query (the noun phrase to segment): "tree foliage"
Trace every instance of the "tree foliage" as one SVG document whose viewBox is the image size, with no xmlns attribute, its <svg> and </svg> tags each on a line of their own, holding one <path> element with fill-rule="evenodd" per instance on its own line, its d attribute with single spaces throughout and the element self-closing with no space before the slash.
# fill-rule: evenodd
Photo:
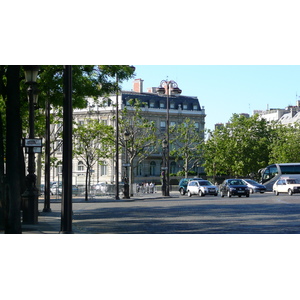
<svg viewBox="0 0 300 300">
<path fill-rule="evenodd" d="M 264 119 L 260 120 L 257 114 L 247 119 L 246 116 L 234 114 L 229 123 L 213 132 L 210 132 L 210 137 L 206 142 L 204 154 L 205 164 L 204 163 L 205 169 L 208 175 L 213 176 L 224 174 L 231 176 L 249 176 L 250 174 L 254 174 L 261 168 L 266 166 L 269 161 L 269 147 L 272 140 L 272 136 L 273 132 L 271 128 Z"/>
<path fill-rule="evenodd" d="M 75 124 L 73 135 L 74 141 L 74 149 L 73 151 L 74 155 L 78 160 L 83 162 L 86 169 L 86 178 L 85 199 L 88 200 L 88 195 L 90 184 L 91 172 L 95 163 L 102 159 L 111 158 L 111 150 L 114 145 L 112 137 L 113 135 L 113 128 L 100 122 L 96 119 L 86 119 L 84 124 Z"/>
<path fill-rule="evenodd" d="M 120 113 L 119 121 L 120 137 L 120 145 L 123 147 L 127 146 L 128 159 L 131 166 L 130 171 L 130 183 L 133 179 L 133 168 L 135 167 L 157 149 L 156 146 L 157 144 L 156 127 L 153 121 L 149 121 L 142 113 L 142 108 L 143 104 L 140 100 L 136 99 L 129 100 L 130 107 L 125 107 Z M 129 134 L 129 138 L 126 144 L 124 137 L 124 133 L 127 131 Z"/>
<path fill-rule="evenodd" d="M 275 125 L 274 136 L 271 146 L 269 148 L 270 156 L 269 163 L 281 163 L 300 162 L 299 140 L 300 138 L 300 123 L 296 123 L 292 125 L 285 125 L 279 124 Z"/>
<path fill-rule="evenodd" d="M 195 127 L 195 122 L 188 118 L 187 118 L 182 122 L 170 127 L 170 155 L 174 157 L 176 162 L 183 160 L 182 168 L 185 174 L 186 179 L 189 171 L 202 162 L 203 158 L 203 148 L 204 134 Z"/>
</svg>

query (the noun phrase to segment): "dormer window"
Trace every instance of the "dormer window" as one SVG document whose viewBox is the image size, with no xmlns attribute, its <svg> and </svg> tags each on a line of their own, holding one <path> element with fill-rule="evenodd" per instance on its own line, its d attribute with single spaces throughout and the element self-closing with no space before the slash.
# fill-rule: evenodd
<svg viewBox="0 0 300 300">
<path fill-rule="evenodd" d="M 164 102 L 160 102 L 160 108 L 165 108 L 165 103 Z"/>
<path fill-rule="evenodd" d="M 188 105 L 187 104 L 183 104 L 183 109 L 186 110 L 188 109 Z"/>
<path fill-rule="evenodd" d="M 155 106 L 155 102 L 154 101 L 150 101 L 150 108 L 154 108 Z"/>
<path fill-rule="evenodd" d="M 170 108 L 173 109 L 175 109 L 175 103 L 173 102 L 170 103 Z"/>
<path fill-rule="evenodd" d="M 198 105 L 196 104 L 193 105 L 193 110 L 198 110 Z"/>
</svg>

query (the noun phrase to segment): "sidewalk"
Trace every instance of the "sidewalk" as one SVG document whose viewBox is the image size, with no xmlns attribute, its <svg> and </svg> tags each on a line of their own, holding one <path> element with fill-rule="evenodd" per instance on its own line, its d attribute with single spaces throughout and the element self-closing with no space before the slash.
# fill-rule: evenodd
<svg viewBox="0 0 300 300">
<path fill-rule="evenodd" d="M 32 225 L 22 224 L 22 234 L 59 234 L 61 229 L 61 199 L 57 198 L 52 198 L 50 207 L 52 211 L 50 212 L 43 212 L 44 203 L 44 199 L 40 197 L 39 202 L 39 209 L 38 224 Z M 170 198 L 162 196 L 161 192 L 157 192 L 159 193 L 142 194 L 132 197 L 129 199 L 122 199 L 122 196 L 120 192 L 120 200 L 116 200 L 112 197 L 108 196 L 102 196 L 90 198 L 86 203 L 84 197 L 74 197 L 72 204 L 73 212 L 81 205 L 92 207 L 93 205 L 99 209 L 99 204 L 104 203 L 123 203 L 130 202 L 141 201 L 149 199 L 165 199 Z M 88 233 L 88 229 L 82 230 L 76 225 L 76 221 L 73 220 L 72 228 L 73 234 L 79 234 Z M 179 197 L 179 192 L 170 192 L 170 197 Z"/>
</svg>

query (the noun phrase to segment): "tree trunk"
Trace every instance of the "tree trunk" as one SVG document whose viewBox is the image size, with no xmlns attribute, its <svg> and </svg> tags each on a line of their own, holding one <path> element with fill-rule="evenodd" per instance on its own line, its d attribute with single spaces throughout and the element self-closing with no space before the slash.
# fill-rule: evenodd
<svg viewBox="0 0 300 300">
<path fill-rule="evenodd" d="M 87 167 L 86 172 L 85 188 L 85 201 L 88 201 L 88 181 L 89 171 L 89 167 Z"/>
<path fill-rule="evenodd" d="M 130 161 L 129 174 L 130 172 L 129 179 L 129 195 L 132 196 L 134 195 L 134 187 L 133 189 L 134 177 L 133 170 L 134 170 L 133 166 L 133 162 L 134 158 L 130 158 L 129 161 Z"/>
<path fill-rule="evenodd" d="M 7 216 L 5 224 L 5 233 L 15 233 L 17 234 L 22 233 L 21 224 L 21 188 L 20 161 L 21 163 L 20 156 L 21 125 L 20 114 L 20 91 L 19 80 L 20 66 L 8 66 L 7 73 L 7 95 L 6 118 L 7 127 L 6 134 L 6 202 L 6 212 Z"/>
<path fill-rule="evenodd" d="M 4 228 L 4 219 L 5 203 L 4 198 L 5 200 L 5 195 L 4 190 L 5 192 L 4 177 L 4 149 L 3 138 L 1 138 L 0 141 L 0 229 L 3 230 Z M 4 137 L 3 124 L 2 114 L 0 114 L 0 137 Z"/>
</svg>

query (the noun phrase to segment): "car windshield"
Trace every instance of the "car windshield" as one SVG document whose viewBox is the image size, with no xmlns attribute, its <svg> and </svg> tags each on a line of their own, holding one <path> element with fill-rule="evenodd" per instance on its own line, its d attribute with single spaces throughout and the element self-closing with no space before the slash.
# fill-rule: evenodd
<svg viewBox="0 0 300 300">
<path fill-rule="evenodd" d="M 230 182 L 229 180 L 229 185 L 245 185 L 243 181 L 241 180 L 231 180 Z"/>
<path fill-rule="evenodd" d="M 198 183 L 202 186 L 208 186 L 213 185 L 208 181 L 198 181 Z"/>
</svg>

